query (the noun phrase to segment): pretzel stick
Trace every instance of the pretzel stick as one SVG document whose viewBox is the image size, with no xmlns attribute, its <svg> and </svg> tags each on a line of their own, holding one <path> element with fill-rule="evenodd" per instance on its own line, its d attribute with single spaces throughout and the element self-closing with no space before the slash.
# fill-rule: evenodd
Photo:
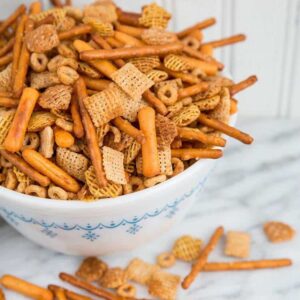
<svg viewBox="0 0 300 300">
<path fill-rule="evenodd" d="M 54 24 L 55 20 L 54 16 L 51 14 L 47 16 L 43 19 L 39 21 L 36 21 L 35 24 L 35 28 L 36 28 L 42 25 L 49 24 Z"/>
<path fill-rule="evenodd" d="M 111 81 L 103 79 L 96 79 L 90 78 L 86 76 L 82 76 L 82 77 L 84 80 L 87 87 L 93 90 L 97 91 L 101 91 L 105 89 L 110 85 Z"/>
<path fill-rule="evenodd" d="M 121 42 L 128 46 L 139 47 L 144 46 L 145 44 L 145 43 L 141 41 L 141 40 L 127 34 L 119 31 L 115 31 L 114 33 L 114 37 Z"/>
<path fill-rule="evenodd" d="M 92 27 L 89 25 L 78 25 L 80 26 L 76 26 L 71 29 L 67 31 L 61 32 L 58 35 L 60 40 L 65 40 L 70 39 L 74 37 L 86 34 L 91 32 L 92 31 Z"/>
<path fill-rule="evenodd" d="M 202 30 L 215 24 L 216 23 L 216 19 L 214 18 L 209 18 L 190 27 L 189 27 L 182 31 L 178 33 L 177 34 L 178 38 L 182 39 L 183 38 L 191 33 L 196 30 Z"/>
<path fill-rule="evenodd" d="M 144 92 L 143 96 L 147 102 L 155 108 L 160 114 L 165 115 L 168 113 L 168 110 L 164 103 L 158 98 L 149 90 L 145 91 L 147 92 Z"/>
<path fill-rule="evenodd" d="M 208 243 L 202 251 L 199 257 L 193 265 L 191 271 L 184 279 L 182 283 L 182 287 L 187 290 L 193 282 L 197 276 L 202 270 L 207 261 L 209 255 L 214 249 L 224 232 L 224 228 L 220 225 L 215 231 Z"/>
<path fill-rule="evenodd" d="M 169 75 L 175 78 L 179 78 L 180 79 L 184 82 L 191 84 L 195 84 L 199 83 L 199 79 L 197 76 L 187 73 L 180 72 L 174 71 L 168 69 L 162 65 L 158 68 L 161 70 L 165 72 Z"/>
<path fill-rule="evenodd" d="M 110 45 L 113 48 L 121 48 L 125 46 L 123 43 L 117 40 L 113 37 L 107 37 L 106 40 Z"/>
<path fill-rule="evenodd" d="M 198 119 L 200 122 L 202 124 L 209 127 L 219 131 L 240 141 L 244 143 L 245 144 L 250 144 L 253 142 L 253 138 L 249 135 L 243 132 L 242 132 L 235 128 L 222 122 L 215 119 L 213 119 L 203 114 L 201 114 Z"/>
<path fill-rule="evenodd" d="M 39 14 L 42 10 L 42 3 L 39 1 L 34 1 L 36 2 L 32 2 L 29 9 L 30 14 L 33 15 Z"/>
<path fill-rule="evenodd" d="M 223 70 L 224 69 L 224 65 L 220 62 L 219 62 L 212 57 L 194 49 L 190 47 L 186 46 L 183 48 L 183 52 L 187 54 L 192 57 L 196 58 L 209 63 L 215 64 L 218 68 L 219 70 Z"/>
<path fill-rule="evenodd" d="M 19 17 L 20 16 L 25 13 L 26 9 L 26 6 L 23 4 L 21 5 L 2 23 L 1 22 L 0 29 L 0 35 L 4 33 L 8 27 L 9 27 L 14 23 L 16 22 Z"/>
<path fill-rule="evenodd" d="M 13 93 L 16 98 L 20 97 L 23 91 L 27 74 L 28 68 L 29 66 L 30 54 L 25 43 L 23 43 L 22 46 L 16 70 L 14 71 L 17 73 L 12 73 L 13 79 L 14 77 L 13 88 Z M 25 29 L 25 34 L 33 30 L 34 28 L 34 23 L 32 20 L 28 19 L 26 20 Z"/>
<path fill-rule="evenodd" d="M 127 25 L 139 27 L 140 26 L 139 19 L 141 16 L 141 14 L 137 13 L 127 12 L 123 11 L 119 8 L 117 8 L 117 10 L 118 18 L 119 22 L 123 23 Z"/>
<path fill-rule="evenodd" d="M 230 114 L 232 115 L 238 112 L 238 101 L 235 99 L 231 99 L 230 102 L 231 100 L 230 105 Z"/>
<path fill-rule="evenodd" d="M 17 107 L 19 102 L 17 99 L 10 98 L 6 97 L 0 97 L 0 107 L 4 107 L 9 108 Z"/>
<path fill-rule="evenodd" d="M 5 295 L 2 289 L 0 287 L 0 300 L 5 300 L 5 298 L 6 300 Z"/>
<path fill-rule="evenodd" d="M 16 39 L 12 38 L 0 49 L 0 57 L 4 56 L 6 54 L 12 50 L 14 46 L 15 40 Z"/>
<path fill-rule="evenodd" d="M 79 105 L 77 100 L 75 96 L 73 94 L 71 102 L 71 114 L 73 121 L 73 130 L 74 134 L 78 139 L 83 138 L 84 134 L 84 130 L 83 125 L 81 119 Z"/>
<path fill-rule="evenodd" d="M 18 69 L 19 61 L 22 48 L 23 38 L 24 33 L 25 29 L 25 25 L 28 19 L 28 16 L 25 15 L 21 17 L 21 18 L 16 31 L 14 47 L 13 48 L 13 52 L 12 71 L 12 86 L 14 85 L 15 79 L 16 74 Z"/>
<path fill-rule="evenodd" d="M 179 89 L 178 94 L 178 98 L 179 100 L 187 97 L 193 96 L 202 92 L 206 91 L 208 88 L 209 87 L 207 83 L 205 82 L 200 82 L 200 83 L 184 88 Z"/>
<path fill-rule="evenodd" d="M 218 40 L 205 43 L 204 43 L 200 46 L 205 46 L 209 45 L 213 47 L 214 48 L 216 48 L 224 46 L 229 45 L 246 40 L 246 36 L 243 34 L 239 34 L 230 37 Z"/>
<path fill-rule="evenodd" d="M 86 61 L 98 59 L 121 59 L 119 58 L 125 59 L 137 57 L 156 56 L 163 56 L 171 53 L 175 53 L 179 52 L 183 49 L 183 45 L 179 43 L 170 43 L 172 44 L 163 45 L 145 46 L 125 48 L 121 48 L 110 50 L 96 50 L 88 51 L 81 53 L 80 58 Z"/>
<path fill-rule="evenodd" d="M 91 298 L 83 295 L 78 294 L 56 285 L 49 285 L 48 288 L 50 291 L 55 292 L 59 290 L 63 290 L 66 295 L 68 300 L 92 300 Z"/>
<path fill-rule="evenodd" d="M 223 156 L 223 152 L 221 150 L 217 149 L 208 149 L 190 148 L 183 148 L 179 149 L 172 149 L 172 157 L 176 157 L 182 159 L 182 160 L 201 159 L 217 159 Z"/>
<path fill-rule="evenodd" d="M 64 289 L 60 289 L 62 288 L 58 289 L 54 292 L 55 298 L 57 300 L 67 300 L 67 299 Z"/>
<path fill-rule="evenodd" d="M 0 152 L 3 157 L 10 162 L 25 174 L 31 179 L 36 182 L 45 187 L 49 185 L 51 183 L 50 182 L 49 178 L 41 174 L 34 169 L 22 159 L 22 158 L 15 154 L 13 154 L 5 150 L 0 150 Z"/>
<path fill-rule="evenodd" d="M 230 87 L 230 92 L 231 96 L 232 96 L 245 89 L 251 86 L 256 83 L 258 79 L 257 78 L 254 74 L 246 79 Z"/>
<path fill-rule="evenodd" d="M 210 45 L 202 45 L 200 49 L 200 53 L 201 53 L 205 55 L 213 56 L 214 48 Z"/>
<path fill-rule="evenodd" d="M 77 94 L 79 106 L 81 114 L 83 126 L 84 126 L 87 144 L 92 163 L 94 167 L 97 180 L 100 187 L 103 187 L 107 185 L 107 181 L 105 175 L 102 165 L 102 156 L 100 150 L 96 132 L 95 128 L 87 111 L 82 100 L 87 97 L 86 87 L 83 79 L 79 78 L 75 85 L 75 89 Z"/>
<path fill-rule="evenodd" d="M 191 36 L 197 39 L 198 41 L 202 42 L 202 41 L 204 37 L 203 32 L 200 30 L 195 30 L 193 31 L 188 35 Z"/>
<path fill-rule="evenodd" d="M 118 23 L 117 22 L 116 26 L 115 26 L 118 31 L 122 32 L 137 38 L 140 38 L 143 33 L 146 30 L 140 27 L 131 26 L 125 25 Z"/>
<path fill-rule="evenodd" d="M 235 271 L 252 270 L 263 269 L 274 268 L 278 268 L 290 266 L 292 265 L 292 260 L 288 259 L 270 259 L 268 260 L 244 261 L 226 262 L 216 262 L 206 263 L 204 267 L 203 266 L 203 271 L 207 272 L 222 271 Z"/>
<path fill-rule="evenodd" d="M 2 285 L 6 288 L 10 290 L 12 290 L 25 296 L 38 300 L 53 300 L 53 296 L 51 292 L 47 289 L 43 288 L 11 275 L 3 275 L 1 279 L 0 280 Z"/>
<path fill-rule="evenodd" d="M 0 97 L 7 98 L 12 98 L 12 96 L 13 96 L 11 92 L 4 91 L 0 91 Z"/>
<path fill-rule="evenodd" d="M 97 34 L 93 34 L 92 37 L 93 41 L 99 46 L 106 50 L 110 50 L 110 52 L 112 48 L 109 43 L 105 40 L 99 35 Z M 121 67 L 125 65 L 127 63 L 123 60 L 121 59 L 117 59 L 113 62 L 119 67 Z"/>
<path fill-rule="evenodd" d="M 11 52 L 1 57 L 0 58 L 0 67 L 1 67 L 8 65 L 11 61 L 12 63 L 13 58 L 13 54 Z"/>
<path fill-rule="evenodd" d="M 131 123 L 124 119 L 120 117 L 118 117 L 113 120 L 114 125 L 122 131 L 129 135 L 130 136 L 136 139 L 139 143 L 143 144 L 145 141 L 145 137 L 143 133 L 132 125 L 131 124 Z"/>
<path fill-rule="evenodd" d="M 90 293 L 106 300 L 122 300 L 122 298 L 121 297 L 114 294 L 101 288 L 95 286 L 87 282 L 65 273 L 59 273 L 59 278 L 63 281 L 68 283 L 76 287 L 84 290 Z"/>
<path fill-rule="evenodd" d="M 110 78 L 113 73 L 118 70 L 110 61 L 106 60 L 96 60 L 92 61 L 89 61 L 88 63 L 97 70 L 109 78 Z M 84 51 L 93 50 L 94 48 L 87 43 L 83 41 L 79 40 L 75 40 L 73 44 L 76 50 L 80 53 Z"/>
<path fill-rule="evenodd" d="M 199 130 L 197 130 L 197 131 L 192 128 L 190 128 L 178 127 L 178 136 L 185 140 L 194 140 L 199 141 L 205 144 L 210 145 L 216 146 L 225 147 L 226 143 L 226 140 L 221 137 L 213 136 L 208 135 Z"/>
<path fill-rule="evenodd" d="M 25 88 L 21 98 L 19 102 L 18 107 L 16 112 L 12 123 L 6 138 L 3 144 L 5 149 L 11 152 L 16 152 L 21 150 L 29 121 L 39 96 L 39 92 L 32 88 Z"/>
<path fill-rule="evenodd" d="M 146 139 L 142 146 L 143 170 L 143 175 L 146 177 L 153 177 L 160 174 L 160 167 L 157 146 L 157 140 L 155 122 L 155 112 L 153 108 L 149 107 L 145 107 L 140 109 L 138 113 L 138 117 L 140 128 L 144 135 Z"/>
<path fill-rule="evenodd" d="M 49 178 L 52 182 L 70 192 L 76 193 L 80 190 L 80 186 L 77 181 L 68 174 L 62 169 L 35 150 L 31 149 L 25 149 L 22 153 L 24 160 L 36 170 Z"/>
<path fill-rule="evenodd" d="M 194 68 L 198 68 L 204 71 L 207 75 L 212 76 L 216 75 L 218 71 L 218 66 L 215 64 L 211 62 L 208 62 L 193 58 L 189 57 L 183 57 L 182 55 L 182 59 L 187 62 L 190 66 Z"/>
</svg>

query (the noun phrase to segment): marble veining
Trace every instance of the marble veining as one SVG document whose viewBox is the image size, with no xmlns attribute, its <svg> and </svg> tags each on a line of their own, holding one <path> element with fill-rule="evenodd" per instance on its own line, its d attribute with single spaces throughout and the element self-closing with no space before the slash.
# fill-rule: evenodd
<svg viewBox="0 0 300 300">
<path fill-rule="evenodd" d="M 289 300 L 300 299 L 300 240 L 298 235 L 292 242 L 281 244 L 272 244 L 267 241 L 262 231 L 262 224 L 268 220 L 277 220 L 286 221 L 300 231 L 300 211 L 299 207 L 300 193 L 300 131 L 299 120 L 287 120 L 256 118 L 248 118 L 238 123 L 239 128 L 252 133 L 255 138 L 255 142 L 250 148 L 231 140 L 225 154 L 225 158 L 219 162 L 215 171 L 206 185 L 203 197 L 193 208 L 183 222 L 179 224 L 169 233 L 153 243 L 130 253 L 124 253 L 103 258 L 112 266 L 125 266 L 130 259 L 137 256 L 151 262 L 155 262 L 155 256 L 161 252 L 170 249 L 173 240 L 180 235 L 188 233 L 200 237 L 206 241 L 216 226 L 222 224 L 228 230 L 245 230 L 252 235 L 251 259 L 288 257 L 293 259 L 294 265 L 289 268 L 274 270 L 264 270 L 252 272 L 209 273 L 201 274 L 188 291 L 180 291 L 178 299 L 191 300 Z M 81 258 L 66 256 L 48 251 L 26 240 L 4 223 L 0 221 L 0 276 L 5 273 L 11 273 L 42 285 L 50 283 L 60 283 L 56 275 L 61 271 L 74 272 Z M 228 261 L 233 259 L 224 257 L 222 253 L 223 241 L 210 257 L 211 261 Z M 185 276 L 189 269 L 189 265 L 179 262 L 171 271 Z M 13 293 L 7 293 L 8 300 L 19 300 L 26 299 Z M 140 296 L 147 296 L 145 292 L 141 287 Z"/>
</svg>

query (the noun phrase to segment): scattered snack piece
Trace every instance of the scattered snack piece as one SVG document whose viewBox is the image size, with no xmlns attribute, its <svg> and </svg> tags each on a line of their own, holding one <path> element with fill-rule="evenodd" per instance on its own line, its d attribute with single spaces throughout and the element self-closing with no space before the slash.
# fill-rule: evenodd
<svg viewBox="0 0 300 300">
<path fill-rule="evenodd" d="M 157 256 L 157 264 L 162 268 L 169 268 L 173 266 L 176 262 L 176 258 L 174 254 L 173 253 L 165 252 L 166 253 L 161 253 L 161 254 Z"/>
<path fill-rule="evenodd" d="M 63 290 L 68 300 L 92 300 L 91 298 L 87 296 L 81 295 L 72 291 L 66 289 L 59 286 L 53 285 L 49 285 L 48 288 L 51 292 L 55 293 L 58 290 Z"/>
<path fill-rule="evenodd" d="M 189 262 L 193 261 L 198 258 L 201 252 L 201 248 L 202 242 L 200 239 L 193 238 L 193 237 L 188 235 L 184 235 L 176 240 L 173 246 L 172 252 L 176 258 L 184 261 Z"/>
<path fill-rule="evenodd" d="M 226 236 L 226 244 L 224 253 L 229 256 L 237 257 L 241 258 L 245 258 L 249 257 L 250 249 L 251 238 L 249 234 L 242 232 L 233 231 L 229 231 Z"/>
<path fill-rule="evenodd" d="M 117 294 L 122 297 L 129 298 L 134 298 L 136 295 L 136 289 L 132 284 L 128 283 L 125 283 L 120 286 L 119 286 L 117 290 Z"/>
<path fill-rule="evenodd" d="M 5 295 L 2 289 L 0 287 L 0 300 L 5 300 L 5 298 L 6 300 Z"/>
<path fill-rule="evenodd" d="M 291 226 L 285 223 L 272 221 L 274 222 L 268 222 L 264 224 L 264 231 L 266 235 L 270 242 L 275 243 L 285 242 L 291 240 L 294 236 L 296 232 L 295 231 Z"/>
<path fill-rule="evenodd" d="M 150 264 L 145 262 L 141 259 L 135 258 L 130 262 L 125 271 L 126 271 L 126 276 L 128 279 L 141 284 L 143 285 L 147 285 L 149 281 L 153 274 L 160 270 L 159 266 Z"/>
<path fill-rule="evenodd" d="M 87 281 L 88 282 L 92 282 L 100 280 L 106 271 L 108 267 L 106 263 L 105 263 L 101 260 L 95 257 L 89 257 L 85 259 L 84 259 L 76 273 L 76 276 Z"/>
<path fill-rule="evenodd" d="M 165 300 L 174 300 L 176 299 L 177 291 L 178 288 L 180 283 L 180 278 L 179 276 L 164 272 L 160 271 L 154 273 L 148 283 L 148 290 L 149 294 L 160 299 Z"/>
<path fill-rule="evenodd" d="M 126 273 L 123 269 L 119 268 L 115 267 L 117 268 L 110 268 L 105 271 L 104 275 L 100 278 L 99 283 L 99 284 L 105 288 L 108 288 L 115 289 L 126 283 Z"/>
</svg>

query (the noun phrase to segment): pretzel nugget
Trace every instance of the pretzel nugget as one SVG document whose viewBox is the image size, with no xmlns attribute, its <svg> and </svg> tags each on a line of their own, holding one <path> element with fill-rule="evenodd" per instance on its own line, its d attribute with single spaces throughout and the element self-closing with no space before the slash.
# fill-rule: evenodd
<svg viewBox="0 0 300 300">
<path fill-rule="evenodd" d="M 146 139 L 144 144 L 142 144 L 143 169 L 143 175 L 146 177 L 153 177 L 160 174 L 160 167 L 158 155 L 157 145 L 157 141 L 155 123 L 155 110 L 149 107 L 144 107 L 139 111 L 138 116 L 141 131 L 142 131 Z"/>
<path fill-rule="evenodd" d="M 76 180 L 74 179 L 63 170 L 56 165 L 52 162 L 44 157 L 36 151 L 31 149 L 26 149 L 21 153 L 26 162 L 32 166 L 33 168 L 37 170 L 44 175 L 48 177 L 57 185 L 61 187 L 70 192 L 76 193 L 80 190 L 80 186 Z"/>
<path fill-rule="evenodd" d="M 171 43 L 173 44 L 163 45 L 143 46 L 127 48 L 123 48 L 108 50 L 92 50 L 81 53 L 80 58 L 87 61 L 91 60 L 100 59 L 104 59 L 113 60 L 122 58 L 123 59 L 152 56 L 163 56 L 167 55 L 171 53 L 178 53 L 183 49 L 183 45 L 179 43 Z"/>
<path fill-rule="evenodd" d="M 208 89 L 208 85 L 206 82 L 202 82 L 185 88 L 183 88 L 178 91 L 178 98 L 181 99 L 196 95 L 197 94 L 207 90 Z"/>
<path fill-rule="evenodd" d="M 278 268 L 290 266 L 292 265 L 292 260 L 290 259 L 270 259 L 268 260 L 246 261 L 224 262 L 216 262 L 206 263 L 203 268 L 203 271 L 207 272 L 224 271 L 238 271 L 247 270 L 268 269 Z"/>
<path fill-rule="evenodd" d="M 77 36 L 84 35 L 91 32 L 92 31 L 92 27 L 89 25 L 79 25 L 81 26 L 76 26 L 71 29 L 67 31 L 61 32 L 58 35 L 59 41 L 66 40 L 73 38 Z"/>
<path fill-rule="evenodd" d="M 13 23 L 17 22 L 16 21 L 19 17 L 20 16 L 25 13 L 26 9 L 26 6 L 23 4 L 19 6 L 5 21 L 1 23 L 0 28 L 0 35 L 4 33 L 8 27 L 10 27 Z"/>
<path fill-rule="evenodd" d="M 73 121 L 73 130 L 74 134 L 78 139 L 83 138 L 84 134 L 84 130 L 83 125 L 81 119 L 79 106 L 77 98 L 74 96 L 73 95 L 71 102 L 71 113 Z"/>
<path fill-rule="evenodd" d="M 251 86 L 256 83 L 258 79 L 257 78 L 254 74 L 246 79 L 230 87 L 230 95 L 233 96 L 243 90 Z"/>
<path fill-rule="evenodd" d="M 19 278 L 15 277 L 11 275 L 3 275 L 1 279 L 0 280 L 2 285 L 6 288 L 14 291 L 30 298 L 38 300 L 53 300 L 53 296 L 51 292 L 50 291 L 46 289 L 33 284 Z"/>
<path fill-rule="evenodd" d="M 207 261 L 209 255 L 213 250 L 222 236 L 224 232 L 224 228 L 220 226 L 216 229 L 214 233 L 211 237 L 208 243 L 203 250 L 193 266 L 192 267 L 191 271 L 184 279 L 182 283 L 182 287 L 187 290 L 193 282 L 197 276 L 202 270 Z"/>
<path fill-rule="evenodd" d="M 242 132 L 237 129 L 217 120 L 211 118 L 202 114 L 201 114 L 198 119 L 202 125 L 204 125 L 219 131 L 240 141 L 246 144 L 250 144 L 253 142 L 253 138 L 249 135 L 243 132 Z"/>
<path fill-rule="evenodd" d="M 206 43 L 204 43 L 200 46 L 206 46 L 208 45 L 214 47 L 212 48 L 216 48 L 224 46 L 233 44 L 239 42 L 244 41 L 246 38 L 247 37 L 243 34 L 240 34 L 236 35 L 226 38 L 215 41 L 213 41 Z"/>
<path fill-rule="evenodd" d="M 21 98 L 16 112 L 10 129 L 6 138 L 3 145 L 5 149 L 11 152 L 17 152 L 22 148 L 28 124 L 39 95 L 38 91 L 34 89 L 30 88 L 25 88 Z"/>
<path fill-rule="evenodd" d="M 177 33 L 177 37 L 181 39 L 187 36 L 193 32 L 197 30 L 201 30 L 211 26 L 215 24 L 216 23 L 216 19 L 214 18 L 209 18 L 190 27 L 189 27 L 182 31 Z"/>
<path fill-rule="evenodd" d="M 61 280 L 66 282 L 74 286 L 84 290 L 90 293 L 106 300 L 122 300 L 122 298 L 120 298 L 116 295 L 112 293 L 101 288 L 95 286 L 85 281 L 78 279 L 75 277 L 71 275 L 64 273 L 60 273 L 59 276 Z"/>
<path fill-rule="evenodd" d="M 139 130 L 133 126 L 132 127 L 131 123 L 124 119 L 120 117 L 118 117 L 114 119 L 113 122 L 119 129 L 127 134 L 132 137 L 136 139 L 139 143 L 143 144 L 145 140 L 145 137 L 143 133 Z"/>
<path fill-rule="evenodd" d="M 192 140 L 199 141 L 207 145 L 225 147 L 226 143 L 226 140 L 221 137 L 207 135 L 198 129 L 185 127 L 178 127 L 178 136 L 184 140 Z"/>
<path fill-rule="evenodd" d="M 85 130 L 86 138 L 90 156 L 94 167 L 97 180 L 100 187 L 104 187 L 107 185 L 107 181 L 105 175 L 102 165 L 102 157 L 98 143 L 96 131 L 91 119 L 84 105 L 83 101 L 87 96 L 86 87 L 83 79 L 81 78 L 76 82 L 75 87 L 76 91 L 83 124 Z"/>
</svg>

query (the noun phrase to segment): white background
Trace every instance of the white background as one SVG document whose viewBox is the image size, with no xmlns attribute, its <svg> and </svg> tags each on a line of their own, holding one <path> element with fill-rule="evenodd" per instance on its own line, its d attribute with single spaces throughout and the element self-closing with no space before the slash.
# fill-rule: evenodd
<svg viewBox="0 0 300 300">
<path fill-rule="evenodd" d="M 215 51 L 216 55 L 221 58 L 236 81 L 242 80 L 249 75 L 256 74 L 259 78 L 259 83 L 239 96 L 240 102 L 240 110 L 243 115 L 281 117 L 300 117 L 300 0 L 173 0 L 157 0 L 172 13 L 174 18 L 170 29 L 179 30 L 196 22 L 212 16 L 218 19 L 217 25 L 205 31 L 206 40 L 216 39 L 236 33 L 246 33 L 248 37 L 247 42 Z M 118 5 L 127 10 L 139 11 L 143 4 L 152 2 L 152 0 L 114 0 Z M 31 2 L 18 0 L 1 0 L 0 17 L 3 17 L 17 5 L 22 2 Z M 88 4 L 90 0 L 74 0 L 74 4 Z"/>
</svg>

